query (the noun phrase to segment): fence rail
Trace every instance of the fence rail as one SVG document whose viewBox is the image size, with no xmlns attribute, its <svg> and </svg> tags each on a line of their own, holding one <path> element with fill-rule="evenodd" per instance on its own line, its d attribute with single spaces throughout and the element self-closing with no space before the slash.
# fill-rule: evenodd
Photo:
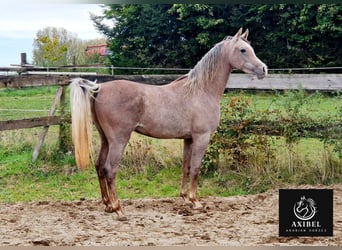
<svg viewBox="0 0 342 250">
<path fill-rule="evenodd" d="M 63 123 L 70 123 L 71 119 L 69 116 L 65 115 L 63 116 L 52 116 L 38 117 L 14 120 L 0 121 L 0 131 L 11 130 L 15 130 L 29 128 L 42 127 L 46 127 L 54 125 L 59 125 Z"/>
<path fill-rule="evenodd" d="M 233 73 L 230 78 L 227 85 L 227 90 L 282 90 L 303 88 L 304 90 L 317 91 L 342 91 L 342 74 L 271 74 L 263 80 L 259 80 L 245 74 Z M 82 77 L 94 81 L 102 82 L 122 79 L 134 81 L 146 84 L 162 85 L 171 82 L 182 75 L 118 75 L 114 76 L 108 75 L 77 75 L 76 71 L 69 75 L 56 75 L 57 71 L 52 75 L 46 74 L 32 75 L 0 76 L 0 88 L 18 88 L 57 85 L 67 87 L 71 78 Z M 63 116 L 49 116 L 47 117 L 41 117 L 17 120 L 0 121 L 0 131 L 13 129 L 30 128 L 40 126 L 58 125 L 62 122 L 68 122 L 70 119 Z"/>
<path fill-rule="evenodd" d="M 264 80 L 259 80 L 246 74 L 232 73 L 227 85 L 226 89 L 237 90 L 283 90 L 303 88 L 304 90 L 313 91 L 317 90 L 330 92 L 342 90 L 342 74 L 269 74 Z M 48 74 L 30 75 L 6 76 L 0 76 L 0 88 L 17 88 L 39 86 L 44 86 L 57 85 L 64 86 L 69 84 L 69 80 L 73 78 L 80 77 L 90 80 L 100 82 L 104 82 L 114 80 L 119 80 L 123 79 L 142 83 L 146 84 L 161 85 L 171 82 L 181 76 L 180 74 L 162 75 L 93 75 L 78 74 L 75 72 L 71 72 L 68 76 L 68 72 L 64 72 L 59 75 L 56 71 L 52 75 Z"/>
</svg>

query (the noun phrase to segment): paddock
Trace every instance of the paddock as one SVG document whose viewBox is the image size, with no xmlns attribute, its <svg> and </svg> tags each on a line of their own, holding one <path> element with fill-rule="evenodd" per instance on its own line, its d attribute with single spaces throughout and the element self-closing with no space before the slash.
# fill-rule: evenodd
<svg viewBox="0 0 342 250">
<path fill-rule="evenodd" d="M 1 246 L 136 246 L 269 246 L 305 246 L 309 245 L 318 246 L 342 246 L 342 186 L 338 184 L 327 186 L 288 186 L 288 188 L 329 188 L 334 189 L 334 237 L 278 237 L 278 193 L 277 189 L 254 195 L 220 197 L 201 197 L 200 201 L 204 203 L 204 209 L 197 211 L 192 210 L 190 204 L 186 203 L 180 198 L 155 198 L 123 199 L 122 202 L 129 221 L 117 221 L 115 215 L 104 212 L 100 199 L 81 198 L 74 201 L 51 201 L 47 199 L 31 202 L 0 203 L 0 222 Z M 20 120 L 2 121 L 0 130 L 7 130 L 6 124 L 11 124 L 11 130 L 33 127 L 43 127 L 64 124 L 68 119 L 68 114 L 45 117 L 43 122 L 37 122 L 38 117 L 29 118 L 23 126 Z M 334 83 L 329 91 L 340 91 L 342 83 L 339 75 L 335 78 L 324 76 L 328 83 Z M 19 81 L 12 81 L 14 87 L 24 87 L 14 83 Z M 47 81 L 42 81 L 41 85 L 45 85 Z M 253 90 L 250 84 L 248 90 Z M 142 78 L 149 78 L 145 76 L 138 76 Z M 67 84 L 61 81 L 62 86 Z M 263 92 L 266 87 L 260 88 Z M 254 83 L 258 80 L 250 80 Z M 272 91 L 274 87 L 267 89 Z M 50 83 L 55 85 L 56 81 Z"/>
<path fill-rule="evenodd" d="M 102 208 L 100 200 L 82 200 L 69 202 L 63 201 L 41 201 L 25 203 L 6 204 L 0 203 L 0 222 L 1 246 L 291 246 L 342 246 L 342 185 L 335 185 L 327 187 L 334 189 L 334 237 L 278 237 L 278 191 L 274 190 L 255 195 L 223 197 L 204 197 L 205 205 L 203 209 L 199 211 L 194 210 L 180 198 L 148 199 L 123 199 L 122 203 L 128 215 L 128 221 L 116 221 L 116 215 L 105 213 Z M 314 188 L 311 186 L 300 186 L 297 188 Z M 328 188 L 321 185 L 319 188 Z"/>
</svg>

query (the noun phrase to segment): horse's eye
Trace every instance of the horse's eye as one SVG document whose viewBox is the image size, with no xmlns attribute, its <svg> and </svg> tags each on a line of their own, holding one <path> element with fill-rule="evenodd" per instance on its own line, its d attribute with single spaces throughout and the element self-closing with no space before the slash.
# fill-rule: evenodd
<svg viewBox="0 0 342 250">
<path fill-rule="evenodd" d="M 244 49 L 240 49 L 241 54 L 242 53 L 245 53 L 247 51 Z"/>
</svg>

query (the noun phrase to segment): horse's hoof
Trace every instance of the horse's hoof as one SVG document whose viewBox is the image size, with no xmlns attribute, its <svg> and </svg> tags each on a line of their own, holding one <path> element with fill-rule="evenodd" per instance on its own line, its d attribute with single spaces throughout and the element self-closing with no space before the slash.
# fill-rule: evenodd
<svg viewBox="0 0 342 250">
<path fill-rule="evenodd" d="M 181 197 L 185 200 L 187 199 L 187 193 L 182 193 L 181 191 L 180 196 Z"/>
<path fill-rule="evenodd" d="M 125 215 L 121 209 L 119 209 L 114 212 L 116 212 L 118 217 L 117 217 L 119 221 L 127 221 L 128 219 Z"/>
<path fill-rule="evenodd" d="M 110 213 L 111 213 L 115 212 L 114 208 L 109 206 L 105 207 L 105 212 Z"/>
<path fill-rule="evenodd" d="M 198 201 L 197 201 L 193 203 L 193 209 L 196 210 L 202 210 L 203 209 L 203 205 Z"/>
<path fill-rule="evenodd" d="M 119 220 L 117 221 L 128 221 L 128 218 L 124 215 L 120 216 L 119 215 L 117 219 Z"/>
</svg>

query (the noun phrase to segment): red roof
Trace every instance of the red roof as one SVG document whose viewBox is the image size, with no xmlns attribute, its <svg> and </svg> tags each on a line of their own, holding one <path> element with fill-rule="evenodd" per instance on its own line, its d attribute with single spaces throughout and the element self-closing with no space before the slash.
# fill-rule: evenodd
<svg viewBox="0 0 342 250">
<path fill-rule="evenodd" d="M 88 45 L 85 50 L 88 56 L 90 56 L 94 54 L 98 54 L 102 56 L 104 56 L 108 54 L 107 45 L 108 44 L 100 44 L 96 45 Z"/>
</svg>

